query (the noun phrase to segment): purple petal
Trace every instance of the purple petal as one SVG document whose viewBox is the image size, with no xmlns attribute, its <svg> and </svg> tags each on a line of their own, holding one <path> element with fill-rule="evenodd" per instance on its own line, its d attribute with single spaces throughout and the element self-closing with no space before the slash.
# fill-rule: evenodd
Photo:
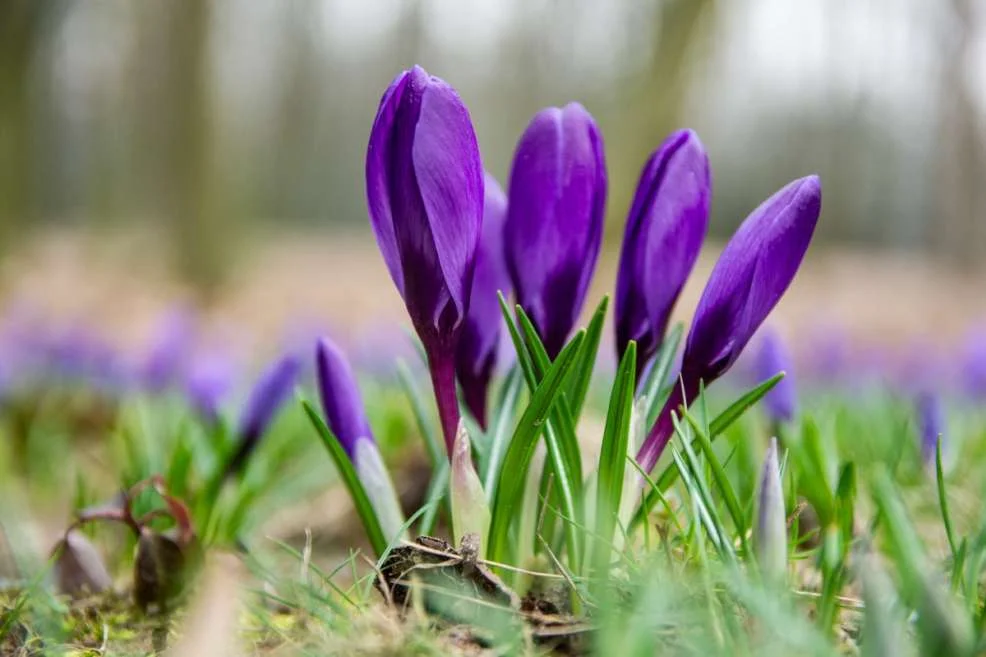
<svg viewBox="0 0 986 657">
<path fill-rule="evenodd" d="M 318 340 L 316 348 L 316 372 L 321 402 L 327 418 L 328 425 L 349 456 L 355 463 L 356 444 L 359 439 L 372 439 L 373 435 L 366 417 L 364 407 L 354 375 L 349 363 L 342 351 L 326 336 Z"/>
<path fill-rule="evenodd" d="M 372 130 L 366 162 L 367 198 L 373 227 L 391 275 L 402 295 L 413 322 L 427 348 L 451 342 L 467 309 L 475 252 L 481 230 L 483 183 L 479 151 L 467 110 L 453 88 L 417 66 L 397 78 L 385 94 Z"/>
<path fill-rule="evenodd" d="M 606 175 L 602 141 L 593 119 L 581 105 L 573 103 L 563 108 L 548 108 L 536 114 L 518 143 L 511 174 L 505 236 L 508 266 L 519 303 L 532 318 L 551 356 L 558 353 L 581 310 L 599 252 L 606 195 Z"/>
<path fill-rule="evenodd" d="M 663 340 L 670 314 L 695 263 L 707 230 L 711 192 L 711 177 L 707 155 L 696 134 L 688 129 L 671 134 L 650 158 L 642 171 L 625 230 L 617 282 L 616 303 L 616 325 L 618 353 L 621 357 L 630 339 L 638 341 L 638 360 L 640 365 L 646 363 Z"/>
<path fill-rule="evenodd" d="M 688 374 L 711 382 L 730 367 L 756 330 L 776 304 L 793 279 L 811 240 L 821 207 L 821 188 L 818 176 L 809 176 L 789 183 L 757 208 L 743 223 L 726 246 L 715 266 L 696 309 L 695 318 L 687 340 L 683 368 Z"/>
<path fill-rule="evenodd" d="M 366 161 L 366 191 L 371 224 L 376 236 L 378 244 L 392 278 L 402 297 L 404 293 L 404 286 L 400 255 L 395 233 L 391 206 L 389 186 L 389 170 L 392 154 L 391 141 L 394 125 L 401 100 L 407 85 L 410 72 L 404 71 L 395 78 L 382 97 L 371 132 Z"/>
<path fill-rule="evenodd" d="M 468 406 L 481 425 L 485 428 L 485 411 L 488 385 L 496 363 L 496 355 L 501 333 L 502 319 L 497 292 L 509 295 L 510 283 L 504 255 L 503 230 L 506 214 L 506 197 L 499 184 L 491 175 L 487 174 L 485 182 L 485 197 L 482 233 L 477 255 L 468 311 L 457 351 L 456 371 Z"/>
<path fill-rule="evenodd" d="M 466 314 L 476 249 L 480 238 L 484 197 L 484 181 L 478 145 L 468 112 L 455 90 L 439 78 L 433 78 L 423 95 L 412 154 L 419 189 L 447 289 L 461 316 Z"/>
</svg>

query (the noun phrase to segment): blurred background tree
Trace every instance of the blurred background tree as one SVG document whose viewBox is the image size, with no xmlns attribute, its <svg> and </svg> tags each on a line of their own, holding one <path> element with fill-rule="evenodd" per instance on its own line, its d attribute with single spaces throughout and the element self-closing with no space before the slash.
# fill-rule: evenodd
<svg viewBox="0 0 986 657">
<path fill-rule="evenodd" d="M 715 170 L 714 233 L 723 236 L 762 198 L 791 177 L 818 170 L 827 186 L 820 240 L 877 247 L 918 249 L 955 262 L 976 262 L 986 253 L 986 3 L 969 0 L 930 3 L 923 0 L 729 0 L 614 0 L 610 2 L 539 0 L 173 0 L 6 0 L 0 4 L 0 234 L 5 250 L 41 226 L 159 232 L 176 270 L 207 298 L 217 289 L 243 238 L 273 230 L 334 231 L 366 227 L 362 172 L 366 138 L 380 94 L 396 72 L 417 61 L 458 88 L 471 109 L 489 170 L 506 182 L 514 142 L 531 115 L 542 106 L 578 99 L 598 117 L 604 131 L 611 174 L 610 218 L 618 231 L 644 158 L 672 128 L 696 127 L 709 149 Z"/>
</svg>

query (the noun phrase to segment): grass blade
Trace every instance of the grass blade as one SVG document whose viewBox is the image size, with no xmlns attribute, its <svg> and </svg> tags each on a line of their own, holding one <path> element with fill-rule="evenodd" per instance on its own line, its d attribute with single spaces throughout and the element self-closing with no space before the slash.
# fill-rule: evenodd
<svg viewBox="0 0 986 657">
<path fill-rule="evenodd" d="M 783 373 L 779 373 L 749 391 L 735 401 L 714 419 L 709 424 L 708 436 L 710 444 L 727 429 L 753 405 L 765 396 L 783 377 Z M 679 474 L 679 470 L 670 463 L 656 480 L 656 486 L 649 489 L 630 524 L 631 529 L 637 527 L 644 520 L 658 500 L 657 491 L 665 492 L 673 485 Z"/>
<path fill-rule="evenodd" d="M 675 415 L 673 419 L 676 433 L 682 446 L 682 456 L 676 464 L 683 481 L 691 497 L 700 501 L 705 513 L 705 524 L 709 532 L 710 537 L 716 542 L 721 557 L 728 562 L 735 562 L 736 558 L 729 532 L 727 532 L 714 502 L 712 495 L 704 478 L 700 461 L 692 445 L 693 441 L 688 436 Z"/>
<path fill-rule="evenodd" d="M 549 459 L 550 469 L 554 472 L 555 490 L 561 501 L 561 515 L 577 522 L 581 519 L 582 483 L 582 468 L 580 451 L 566 396 L 563 391 L 543 428 Z M 504 300 L 501 295 L 501 310 L 518 354 L 518 360 L 532 394 L 536 389 L 551 365 L 550 359 L 532 323 L 521 307 L 516 307 L 517 323 L 513 321 Z M 577 570 L 581 570 L 582 540 L 576 529 L 567 521 L 566 532 L 571 566 Z M 573 366 L 577 365 L 585 350 L 579 350 L 573 357 Z"/>
<path fill-rule="evenodd" d="M 594 560 L 597 566 L 605 566 L 608 561 L 623 490 L 631 420 L 636 382 L 636 342 L 630 341 L 618 369 L 611 393 L 599 459 L 597 475 L 596 520 L 596 544 L 592 554 L 598 555 Z"/>
<path fill-rule="evenodd" d="M 586 328 L 586 336 L 573 377 L 572 384 L 568 391 L 568 396 L 573 424 L 577 424 L 582 412 L 597 358 L 605 318 L 609 300 L 608 296 L 604 296 L 599 304 Z"/>
<path fill-rule="evenodd" d="M 745 517 L 731 482 L 728 477 L 722 464 L 717 457 L 712 447 L 712 442 L 699 422 L 691 412 L 684 410 L 684 417 L 691 426 L 696 437 L 694 442 L 698 444 L 712 473 L 713 478 L 720 491 L 741 542 L 745 554 L 751 554 L 747 541 L 747 530 Z"/>
<path fill-rule="evenodd" d="M 956 559 L 957 551 L 945 487 L 942 459 L 942 440 L 939 434 L 936 444 L 936 476 L 938 497 L 945 531 L 950 550 L 953 557 L 953 563 Z"/>
<path fill-rule="evenodd" d="M 411 405 L 412 413 L 418 426 L 419 431 L 424 439 L 428 453 L 433 465 L 436 469 L 441 462 L 448 460 L 444 454 L 445 448 L 439 438 L 434 424 L 430 419 L 431 415 L 428 406 L 417 385 L 414 376 L 406 362 L 402 359 L 398 361 L 396 370 L 400 384 Z"/>
<path fill-rule="evenodd" d="M 710 439 L 719 435 L 727 429 L 752 406 L 762 399 L 784 377 L 785 373 L 781 372 L 768 379 L 747 392 L 729 406 L 712 421 L 709 426 L 709 435 Z"/>
<path fill-rule="evenodd" d="M 920 636 L 924 654 L 935 654 L 960 656 L 973 654 L 974 632 L 970 616 L 964 613 L 955 600 L 930 571 L 925 553 L 917 532 L 907 515 L 903 503 L 895 490 L 896 485 L 885 469 L 877 472 L 872 489 L 874 501 L 884 520 L 882 525 L 886 530 L 892 554 L 895 559 L 902 584 L 901 592 L 906 602 L 917 610 L 917 628 Z"/>
<path fill-rule="evenodd" d="M 450 475 L 450 467 L 447 460 L 443 460 L 433 474 L 427 490 L 422 518 L 418 533 L 429 536 L 434 529 L 439 513 L 446 498 Z"/>
<path fill-rule="evenodd" d="M 581 500 L 581 477 L 582 469 L 580 448 L 575 433 L 573 416 L 567 400 L 567 393 L 564 393 L 550 417 L 546 432 L 549 453 L 555 466 L 555 472 L 562 480 L 562 496 L 566 496 L 565 486 L 567 486 L 573 500 Z M 535 371 L 536 381 L 541 381 L 550 364 L 550 360 L 532 323 L 523 310 L 518 305 L 517 310 L 518 322 L 523 333 Z M 585 338 L 570 376 L 578 376 L 582 358 L 585 354 Z M 566 510 L 570 517 L 575 517 L 570 511 Z"/>
<path fill-rule="evenodd" d="M 507 447 L 509 420 L 513 417 L 520 394 L 522 383 L 522 374 L 515 366 L 508 375 L 503 387 L 503 394 L 499 401 L 496 414 L 491 424 L 486 462 L 484 466 L 484 486 L 488 499 L 492 499 L 495 492 L 496 480 L 496 475 L 499 471 L 501 463 Z"/>
<path fill-rule="evenodd" d="M 561 352 L 534 393 L 516 428 L 508 446 L 500 472 L 493 502 L 488 555 L 490 560 L 508 562 L 508 532 L 511 522 L 519 510 L 527 473 L 538 437 L 553 405 L 557 399 L 569 375 L 584 336 L 580 331 Z"/>
<path fill-rule="evenodd" d="M 646 400 L 645 403 L 647 426 L 653 426 L 663 405 L 665 395 L 662 394 L 665 384 L 668 379 L 685 327 L 682 323 L 677 323 L 665 338 L 641 387 L 641 397 Z"/>
</svg>

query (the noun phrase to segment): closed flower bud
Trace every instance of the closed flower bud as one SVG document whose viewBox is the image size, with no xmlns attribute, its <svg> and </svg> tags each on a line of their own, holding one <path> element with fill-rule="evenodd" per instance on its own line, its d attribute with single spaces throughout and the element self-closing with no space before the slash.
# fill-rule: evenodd
<svg viewBox="0 0 986 657">
<path fill-rule="evenodd" d="M 462 325 L 467 313 L 483 210 L 483 171 L 477 142 L 467 109 L 453 88 L 417 66 L 398 75 L 384 94 L 370 135 L 366 163 L 366 189 L 371 223 L 389 272 L 403 299 L 427 354 L 446 442 L 450 454 L 459 417 L 454 380 L 454 359 Z"/>
<path fill-rule="evenodd" d="M 380 525 L 388 540 L 398 535 L 405 521 L 389 474 L 379 452 L 369 425 L 354 375 L 348 361 L 340 349 L 328 338 L 322 337 L 316 345 L 316 373 L 319 393 L 329 428 L 348 456 L 373 507 Z"/>
<path fill-rule="evenodd" d="M 754 547 L 758 565 L 765 580 L 775 585 L 783 584 L 787 573 L 787 543 L 785 506 L 779 466 L 777 438 L 771 438 L 764 460 L 761 472 L 757 502 L 757 509 L 754 539 Z"/>
<path fill-rule="evenodd" d="M 580 104 L 572 103 L 562 108 L 547 108 L 536 114 L 520 139 L 514 157 L 509 186 L 505 238 L 507 263 L 518 303 L 530 317 L 552 359 L 560 352 L 582 309 L 600 249 L 605 208 L 607 182 L 602 137 L 591 115 Z"/>
<path fill-rule="evenodd" d="M 681 130 L 671 134 L 645 164 L 629 213 L 621 251 L 616 290 L 616 342 L 618 359 L 622 358 L 630 339 L 637 342 L 637 370 L 638 378 L 664 338 L 670 315 L 684 285 L 694 266 L 707 230 L 711 197 L 711 177 L 707 155 L 696 134 L 690 130 Z"/>
<path fill-rule="evenodd" d="M 237 429 L 238 448 L 227 465 L 227 477 L 240 472 L 281 408 L 291 395 L 300 373 L 301 364 L 299 359 L 291 354 L 274 362 L 259 378 L 249 396 Z"/>
<path fill-rule="evenodd" d="M 810 242 L 821 208 L 821 185 L 817 176 L 809 176 L 790 183 L 761 204 L 741 225 L 726 246 L 715 265 L 698 304 L 687 339 L 680 374 L 680 384 L 676 384 L 636 460 L 648 471 L 653 468 L 673 432 L 671 414 L 683 403 L 688 404 L 698 392 L 702 383 L 711 384 L 729 369 L 793 280 Z"/>
</svg>

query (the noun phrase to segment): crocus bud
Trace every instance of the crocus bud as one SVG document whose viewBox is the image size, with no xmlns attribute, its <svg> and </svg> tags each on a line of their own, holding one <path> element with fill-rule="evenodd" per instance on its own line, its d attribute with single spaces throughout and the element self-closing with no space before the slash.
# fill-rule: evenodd
<svg viewBox="0 0 986 657">
<path fill-rule="evenodd" d="M 487 498 L 473 464 L 470 439 L 463 423 L 460 423 L 453 452 L 450 477 L 450 502 L 454 543 L 459 544 L 466 535 L 473 534 L 478 537 L 482 557 L 487 546 L 488 530 L 491 518 Z"/>
<path fill-rule="evenodd" d="M 536 114 L 520 139 L 514 157 L 510 180 L 505 237 L 507 263 L 518 303 L 530 317 L 549 354 L 553 359 L 560 352 L 582 308 L 600 249 L 605 207 L 607 180 L 602 137 L 591 115 L 580 104 L 572 103 L 562 108 L 547 108 Z"/>
<path fill-rule="evenodd" d="M 366 191 L 372 227 L 392 278 L 402 296 L 414 326 L 427 354 L 448 453 L 451 449 L 460 415 L 456 397 L 454 359 L 462 325 L 468 309 L 476 251 L 480 236 L 483 208 L 483 173 L 477 141 L 467 109 L 453 88 L 417 66 L 398 75 L 384 94 L 371 132 L 366 159 Z"/>
<path fill-rule="evenodd" d="M 637 457 L 638 462 L 648 471 L 653 468 L 673 432 L 672 413 L 683 403 L 688 404 L 698 392 L 703 381 L 707 386 L 729 369 L 793 280 L 810 242 L 821 208 L 821 185 L 817 176 L 809 176 L 790 183 L 764 202 L 743 222 L 724 249 L 712 271 L 698 304 L 685 346 L 680 377 Z"/>
<path fill-rule="evenodd" d="M 794 380 L 792 374 L 792 361 L 785 344 L 777 332 L 768 328 L 761 331 L 762 336 L 756 358 L 755 368 L 758 382 L 763 382 L 784 371 L 785 376 L 767 393 L 763 400 L 765 409 L 770 419 L 775 423 L 788 422 L 793 419 L 797 403 L 797 398 Z"/>
<path fill-rule="evenodd" d="M 497 292 L 509 293 L 509 278 L 504 257 L 503 230 L 506 211 L 506 198 L 500 186 L 494 178 L 487 173 L 485 181 L 485 197 L 482 234 L 477 254 L 468 312 L 457 352 L 456 371 L 463 393 L 465 403 L 482 428 L 486 429 L 486 405 L 488 388 L 496 362 L 502 322 Z"/>
<path fill-rule="evenodd" d="M 367 419 L 354 374 L 346 357 L 332 341 L 324 337 L 316 343 L 316 373 L 319 393 L 329 428 L 350 459 L 373 507 L 381 527 L 389 540 L 400 533 L 405 521 L 391 479 L 377 447 Z"/>
<path fill-rule="evenodd" d="M 263 373 L 254 386 L 249 396 L 237 430 L 238 448 L 227 465 L 226 476 L 230 476 L 242 470 L 248 459 L 280 409 L 288 399 L 292 392 L 300 372 L 301 362 L 296 356 L 288 355 L 276 361 Z"/>
<path fill-rule="evenodd" d="M 779 466 L 777 442 L 776 438 L 771 438 L 764 460 L 761 472 L 758 495 L 754 547 L 758 565 L 765 580 L 776 585 L 783 583 L 787 573 L 787 543 L 785 506 Z"/>
<path fill-rule="evenodd" d="M 622 358 L 630 340 L 637 341 L 637 367 L 638 379 L 664 338 L 670 315 L 684 285 L 694 266 L 707 230 L 711 195 L 711 177 L 708 158 L 698 137 L 692 130 L 681 130 L 671 134 L 645 164 L 630 210 L 624 234 L 616 286 L 616 343 L 618 360 Z"/>
<path fill-rule="evenodd" d="M 918 425 L 921 444 L 921 454 L 925 463 L 932 463 L 936 460 L 937 445 L 939 438 L 945 433 L 945 415 L 940 396 L 934 391 L 929 389 L 921 392 L 917 395 L 915 403 L 918 419 Z"/>
</svg>

